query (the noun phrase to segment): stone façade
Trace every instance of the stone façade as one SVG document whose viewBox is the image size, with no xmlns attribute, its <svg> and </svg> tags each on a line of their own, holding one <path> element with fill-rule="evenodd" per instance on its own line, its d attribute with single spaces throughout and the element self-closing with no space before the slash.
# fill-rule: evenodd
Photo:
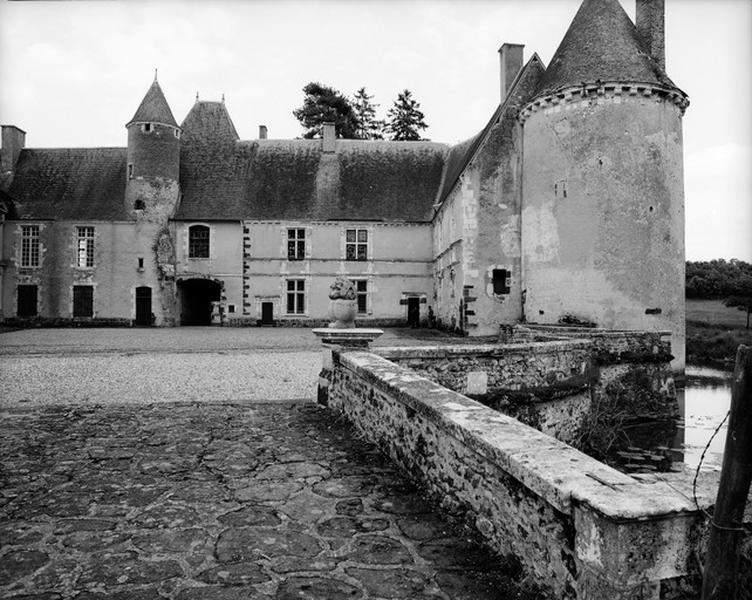
<svg viewBox="0 0 752 600">
<path fill-rule="evenodd" d="M 24 149 L 24 131 L 3 125 L 1 190 L 3 209 L 0 305 L 5 320 L 90 324 L 99 321 L 147 324 L 314 325 L 326 319 L 325 289 L 334 277 L 345 274 L 361 283 L 360 325 L 426 323 L 472 335 L 497 334 L 500 326 L 523 322 L 551 325 L 575 320 L 606 328 L 672 332 L 673 369 L 682 369 L 684 357 L 682 117 L 689 101 L 665 73 L 663 1 L 638 2 L 637 29 L 616 0 L 584 0 L 547 68 L 536 54 L 523 64 L 520 44 L 501 46 L 501 102 L 481 133 L 453 147 L 438 143 L 347 140 L 270 140 L 264 127 L 258 140 L 240 140 L 224 102 L 197 101 L 179 126 L 156 79 L 127 125 L 127 149 Z M 77 265 L 81 227 L 94 227 L 94 266 Z M 23 227 L 37 225 L 40 260 L 31 265 L 24 255 Z M 74 311 L 75 287 L 92 288 L 92 311 Z"/>
</svg>

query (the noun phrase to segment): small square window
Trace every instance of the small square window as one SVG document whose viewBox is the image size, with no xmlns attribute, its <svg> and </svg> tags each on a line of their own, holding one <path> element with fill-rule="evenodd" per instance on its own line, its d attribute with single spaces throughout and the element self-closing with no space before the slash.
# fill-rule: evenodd
<svg viewBox="0 0 752 600">
<path fill-rule="evenodd" d="M 368 229 L 346 229 L 345 259 L 349 261 L 366 261 L 368 258 Z"/>
<path fill-rule="evenodd" d="M 493 286 L 493 294 L 506 294 L 510 293 L 510 272 L 505 269 L 494 269 L 492 282 Z"/>
<path fill-rule="evenodd" d="M 235 311 L 235 305 L 233 304 L 229 304 L 228 307 L 228 313 L 234 313 Z"/>
</svg>

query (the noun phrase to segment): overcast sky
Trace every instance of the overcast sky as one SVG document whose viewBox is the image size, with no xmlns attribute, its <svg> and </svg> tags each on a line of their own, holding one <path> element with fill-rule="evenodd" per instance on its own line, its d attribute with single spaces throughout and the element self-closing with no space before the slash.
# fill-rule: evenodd
<svg viewBox="0 0 752 600">
<path fill-rule="evenodd" d="M 199 94 L 201 99 L 218 100 L 223 96 L 241 139 L 257 138 L 259 124 L 268 125 L 270 138 L 293 138 L 304 132 L 291 113 L 303 101 L 302 87 L 312 79 L 351 94 L 363 85 L 374 97 L 382 117 L 402 89 L 409 88 L 420 103 L 429 127 L 424 135 L 438 142 L 456 143 L 480 131 L 499 102 L 498 47 L 504 42 L 525 43 L 525 61 L 536 51 L 547 65 L 580 4 L 580 0 L 434 0 L 430 2 L 387 0 L 290 1 L 242 0 L 11 2 L 0 0 L 0 122 L 25 129 L 28 147 L 71 147 L 126 146 L 125 123 L 132 117 L 158 69 L 158 79 L 179 124 Z M 684 119 L 684 132 L 687 259 L 733 258 L 752 259 L 752 0 L 666 0 L 667 73 L 690 97 L 691 104 Z M 620 0 L 629 15 L 634 19 L 634 0 Z"/>
</svg>

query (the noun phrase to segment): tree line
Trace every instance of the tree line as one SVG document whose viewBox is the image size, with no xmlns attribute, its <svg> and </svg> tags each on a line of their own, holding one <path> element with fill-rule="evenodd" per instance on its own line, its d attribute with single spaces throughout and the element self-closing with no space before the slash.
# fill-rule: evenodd
<svg viewBox="0 0 752 600">
<path fill-rule="evenodd" d="M 395 141 L 417 141 L 423 139 L 420 133 L 428 127 L 418 102 L 414 99 L 410 90 L 406 89 L 399 93 L 391 108 L 387 111 L 386 119 L 377 119 L 376 108 L 380 105 L 373 102 L 373 98 L 363 86 L 350 98 L 332 87 L 316 82 L 310 82 L 303 88 L 304 96 L 303 105 L 292 112 L 305 129 L 304 138 L 321 137 L 324 123 L 333 121 L 337 138 L 372 140 L 389 139 Z"/>
<path fill-rule="evenodd" d="M 715 259 L 710 261 L 686 262 L 686 297 L 698 299 L 722 299 L 727 306 L 735 306 L 747 312 L 747 328 L 749 328 L 750 316 L 752 309 L 752 264 L 736 259 L 727 260 L 721 259 Z"/>
</svg>

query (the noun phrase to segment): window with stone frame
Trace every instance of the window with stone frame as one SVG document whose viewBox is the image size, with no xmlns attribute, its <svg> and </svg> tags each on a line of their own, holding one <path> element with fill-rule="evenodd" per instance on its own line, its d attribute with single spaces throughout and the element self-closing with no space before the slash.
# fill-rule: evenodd
<svg viewBox="0 0 752 600">
<path fill-rule="evenodd" d="M 287 279 L 287 314 L 305 314 L 305 280 L 301 279 Z"/>
<path fill-rule="evenodd" d="M 360 314 L 367 313 L 368 307 L 368 284 L 367 280 L 363 279 L 364 280 L 354 280 L 356 288 L 357 312 Z"/>
<path fill-rule="evenodd" d="M 496 294 L 510 294 L 510 271 L 503 269 L 493 269 L 492 277 L 493 293 Z"/>
<path fill-rule="evenodd" d="M 346 229 L 345 259 L 349 261 L 366 261 L 368 258 L 368 229 Z"/>
<path fill-rule="evenodd" d="M 38 289 L 37 285 L 17 285 L 17 317 L 33 317 L 38 315 Z"/>
<path fill-rule="evenodd" d="M 303 260 L 305 257 L 305 246 L 306 242 L 305 237 L 305 228 L 289 228 L 287 231 L 288 234 L 287 239 L 287 254 L 288 260 Z"/>
<path fill-rule="evenodd" d="M 40 263 L 40 229 L 39 225 L 23 225 L 21 231 L 21 267 L 38 267 Z"/>
<path fill-rule="evenodd" d="M 208 226 L 202 225 L 194 225 L 189 228 L 189 258 L 210 258 L 210 230 Z"/>
<path fill-rule="evenodd" d="M 77 285 L 73 287 L 73 317 L 93 317 L 93 286 L 89 285 Z"/>
<path fill-rule="evenodd" d="M 77 230 L 77 253 L 76 266 L 80 268 L 90 268 L 94 266 L 94 227 L 88 226 L 80 226 L 76 228 Z"/>
</svg>

